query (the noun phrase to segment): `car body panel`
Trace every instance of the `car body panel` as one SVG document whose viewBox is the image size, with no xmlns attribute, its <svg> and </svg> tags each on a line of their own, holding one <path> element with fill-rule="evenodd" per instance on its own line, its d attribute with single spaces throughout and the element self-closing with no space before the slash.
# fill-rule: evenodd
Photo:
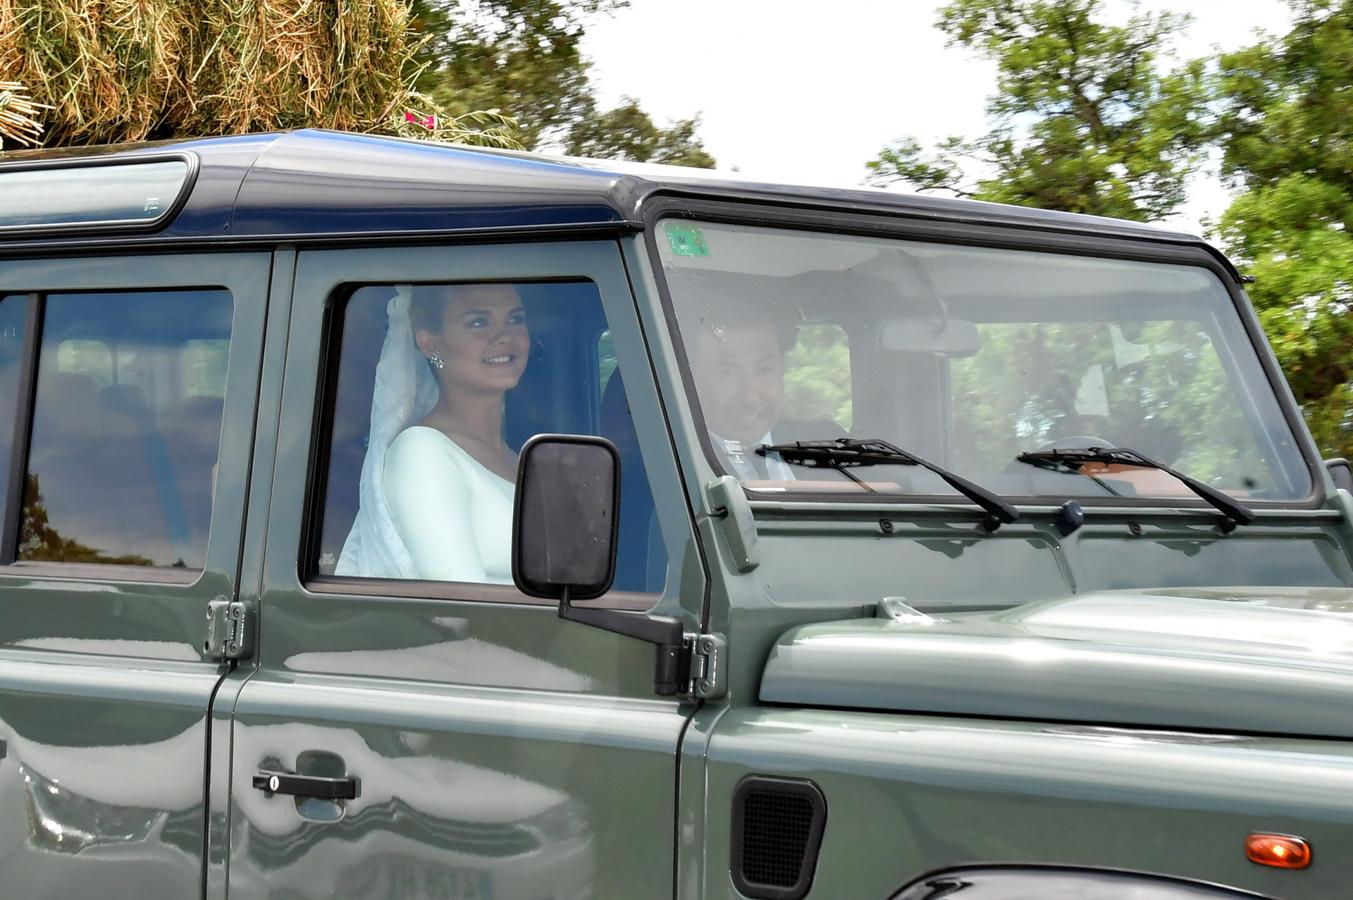
<svg viewBox="0 0 1353 900">
<path fill-rule="evenodd" d="M 207 786 L 203 767 L 209 742 L 208 707 L 226 666 L 202 653 L 207 603 L 235 593 L 255 401 L 271 262 L 270 254 L 256 252 L 162 257 L 105 257 L 0 262 L 0 295 L 18 291 L 93 291 L 220 285 L 232 291 L 234 309 L 224 415 L 239 426 L 223 430 L 205 568 L 201 572 L 60 563 L 19 563 L 0 572 L 4 628 L 0 635 L 0 792 L 6 813 L 0 820 L 0 881 L 13 896 L 196 896 L 201 890 Z"/>
<path fill-rule="evenodd" d="M 327 306 L 346 284 L 578 276 L 596 283 L 626 372 L 647 368 L 618 249 L 613 240 L 500 247 L 440 247 L 300 252 L 297 267 L 274 469 L 271 476 L 268 538 L 262 565 L 258 667 L 233 700 L 229 897 L 269 896 L 284 886 L 288 896 L 470 896 L 519 897 L 654 896 L 671 892 L 677 745 L 693 704 L 652 697 L 653 650 L 648 645 L 561 620 L 550 603 L 486 601 L 462 585 L 421 582 L 405 591 L 397 582 L 301 578 L 296 539 L 306 512 L 307 479 L 294 474 L 309 467 Z M 361 780 L 359 797 L 323 808 L 253 789 L 251 775 L 262 770 L 300 771 L 323 763 Z M 704 575 L 689 563 L 693 539 L 679 507 L 660 517 L 674 572 L 654 608 L 698 622 Z M 658 429 L 650 429 L 643 461 L 675 485 L 674 460 Z M 652 396 L 654 388 L 637 377 L 625 385 L 630 397 Z M 639 416 L 661 422 L 653 398 Z"/>
<path fill-rule="evenodd" d="M 661 199 L 766 202 L 905 217 L 941 226 L 971 222 L 1164 245 L 1191 246 L 1215 254 L 1199 237 L 1155 226 L 1083 215 L 869 189 L 848 190 L 760 183 L 731 173 L 715 173 L 683 167 L 557 157 L 415 140 L 304 129 L 285 132 L 91 148 L 7 151 L 0 168 L 67 164 L 72 161 L 179 152 L 193 153 L 201 162 L 198 182 L 182 212 L 160 232 L 138 238 L 143 243 L 190 240 L 327 239 L 382 234 L 447 234 L 457 232 L 515 232 L 521 235 L 540 228 L 606 228 L 632 231 L 641 227 L 646 207 Z M 109 243 L 107 236 L 60 238 L 15 235 L 5 252 L 48 246 Z"/>
<path fill-rule="evenodd" d="M 926 872 L 958 865 L 1024 863 L 1117 868 L 1204 881 L 1294 900 L 1341 896 L 1353 872 L 1353 865 L 1340 850 L 1353 820 L 1346 793 L 1353 787 L 1353 748 L 1341 742 L 870 712 L 749 708 L 731 710 L 721 718 L 710 742 L 706 794 L 710 798 L 705 843 L 708 850 L 704 896 L 734 896 L 728 874 L 729 798 L 737 781 L 751 773 L 809 778 L 828 798 L 827 826 L 810 898 L 840 896 L 844 884 L 853 896 L 886 897 Z M 1316 863 L 1306 870 L 1281 870 L 1254 865 L 1245 857 L 1244 836 L 1256 830 L 1299 834 L 1309 840 Z"/>
<path fill-rule="evenodd" d="M 674 336 L 663 276 L 644 231 L 666 215 L 1203 265 L 1224 281 L 1289 418 L 1299 415 L 1230 263 L 1199 238 L 1136 223 L 888 192 L 758 184 L 719 174 L 306 130 L 112 148 L 5 153 L 4 169 L 185 151 L 201 163 L 190 198 L 160 231 L 9 235 L 0 246 L 0 292 L 222 280 L 239 287 L 226 428 L 208 571 L 192 585 L 1 570 L 0 795 L 10 813 L 0 823 L 0 874 L 9 888 L 31 896 L 382 897 L 738 897 L 729 875 L 733 786 L 751 773 L 814 781 L 830 809 L 811 897 L 889 897 L 923 874 L 956 865 L 1037 863 L 1150 872 L 1290 898 L 1340 897 L 1353 874 L 1339 850 L 1353 823 L 1343 641 L 1353 498 L 1334 491 L 1306 430 L 1294 428 L 1317 487 L 1308 504 L 1265 505 L 1255 524 L 1224 533 L 1215 510 L 1191 498 L 1173 505 L 1086 505 L 1084 526 L 1061 535 L 1055 506 L 1023 507 L 1021 520 L 993 531 L 967 502 L 795 502 L 719 489 Z M 411 592 L 310 577 L 307 568 L 332 296 L 344 283 L 579 277 L 597 282 L 629 392 L 671 569 L 652 611 L 725 638 L 716 697 L 654 699 L 650 646 L 559 619 L 548 603 L 492 602 L 435 583 Z M 202 658 L 203 607 L 214 598 L 241 600 L 260 628 L 254 654 L 225 666 Z M 269 768 L 358 777 L 359 797 L 339 803 L 299 801 L 253 788 L 253 775 Z M 1317 862 L 1303 872 L 1261 868 L 1244 859 L 1243 838 L 1254 829 L 1303 835 Z M 878 617 L 889 596 L 943 622 L 910 626 Z"/>
<path fill-rule="evenodd" d="M 1093 593 L 1022 605 L 1004 612 L 889 616 L 800 626 L 783 635 L 770 655 L 761 684 L 759 698 L 770 703 L 1177 728 L 1244 733 L 1297 734 L 1348 739 L 1353 736 L 1353 625 L 1353 591 L 1346 589 L 1249 589 L 1204 591 L 1200 589 Z"/>
</svg>

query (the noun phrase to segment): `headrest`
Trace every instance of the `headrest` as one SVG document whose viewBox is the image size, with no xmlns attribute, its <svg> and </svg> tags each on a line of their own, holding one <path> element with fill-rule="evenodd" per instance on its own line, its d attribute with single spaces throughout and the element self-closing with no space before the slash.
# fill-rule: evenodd
<svg viewBox="0 0 1353 900">
<path fill-rule="evenodd" d="M 191 396 L 167 412 L 163 420 L 163 431 L 184 449 L 189 449 L 214 458 L 219 445 L 223 412 L 223 398 L 208 396 Z"/>
<path fill-rule="evenodd" d="M 41 374 L 39 381 L 36 412 L 34 425 L 49 439 L 61 442 L 75 442 L 77 446 L 88 448 L 99 439 L 102 418 L 96 385 L 91 377 L 83 374 L 47 371 Z"/>
<path fill-rule="evenodd" d="M 149 408 L 142 389 L 133 384 L 117 384 L 103 388 L 99 393 L 99 400 L 103 410 L 128 415 L 140 423 L 149 420 Z"/>
</svg>

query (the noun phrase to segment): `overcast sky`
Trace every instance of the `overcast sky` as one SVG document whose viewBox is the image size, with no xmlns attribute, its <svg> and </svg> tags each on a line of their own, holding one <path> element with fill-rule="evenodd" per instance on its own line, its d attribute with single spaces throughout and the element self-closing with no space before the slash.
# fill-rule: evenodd
<svg viewBox="0 0 1353 900">
<path fill-rule="evenodd" d="M 910 133 L 927 145 L 948 135 L 976 136 L 985 129 L 984 101 L 995 90 L 995 67 L 958 48 L 949 48 L 933 24 L 939 3 L 921 0 L 630 0 L 630 6 L 590 24 L 585 43 L 602 103 L 615 104 L 623 94 L 635 96 L 658 121 L 701 115 L 700 136 L 719 164 L 773 180 L 857 186 L 865 175 L 864 165 L 888 142 Z M 1253 43 L 1256 29 L 1282 34 L 1291 20 L 1285 0 L 1173 0 L 1142 0 L 1142 9 L 1189 12 L 1195 21 L 1177 50 L 1184 58 Z M 1202 217 L 1220 214 L 1228 197 L 1214 177 L 1204 177 L 1194 186 L 1189 203 L 1174 223 L 1199 232 Z M 1110 0 L 1114 14 L 1127 17 L 1128 3 Z"/>
</svg>

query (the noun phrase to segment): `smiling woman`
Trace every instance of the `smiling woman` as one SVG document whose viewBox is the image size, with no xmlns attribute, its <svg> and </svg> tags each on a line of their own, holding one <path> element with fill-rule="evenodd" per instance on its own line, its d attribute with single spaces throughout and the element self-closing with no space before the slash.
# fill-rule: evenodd
<svg viewBox="0 0 1353 900">
<path fill-rule="evenodd" d="M 511 583 L 510 540 L 516 458 L 503 436 L 504 396 L 521 378 L 531 351 L 526 315 L 516 288 L 509 284 L 399 286 L 389 303 L 387 332 L 376 374 L 368 451 L 361 478 L 362 505 L 338 563 L 338 574 L 497 583 Z"/>
<path fill-rule="evenodd" d="M 361 284 L 345 289 L 333 299 L 339 342 L 331 361 L 332 431 L 323 477 L 326 483 L 320 538 L 312 560 L 318 575 L 365 579 L 394 579 L 475 585 L 476 595 L 520 600 L 512 585 L 510 543 L 519 446 L 538 433 L 603 435 L 615 443 L 625 461 L 617 590 L 650 592 L 662 587 L 665 559 L 626 395 L 597 288 L 589 281 Z"/>
</svg>

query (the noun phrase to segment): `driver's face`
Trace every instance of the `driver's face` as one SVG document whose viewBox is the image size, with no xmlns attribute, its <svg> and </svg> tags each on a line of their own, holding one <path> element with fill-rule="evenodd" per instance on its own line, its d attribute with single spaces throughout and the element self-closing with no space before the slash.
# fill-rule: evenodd
<svg viewBox="0 0 1353 900">
<path fill-rule="evenodd" d="M 715 330 L 708 328 L 700 329 L 692 351 L 691 361 L 700 401 L 709 429 L 720 437 L 751 445 L 762 440 L 778 421 L 782 412 L 784 387 L 784 357 L 775 328 L 770 323 L 742 325 Z"/>
</svg>

